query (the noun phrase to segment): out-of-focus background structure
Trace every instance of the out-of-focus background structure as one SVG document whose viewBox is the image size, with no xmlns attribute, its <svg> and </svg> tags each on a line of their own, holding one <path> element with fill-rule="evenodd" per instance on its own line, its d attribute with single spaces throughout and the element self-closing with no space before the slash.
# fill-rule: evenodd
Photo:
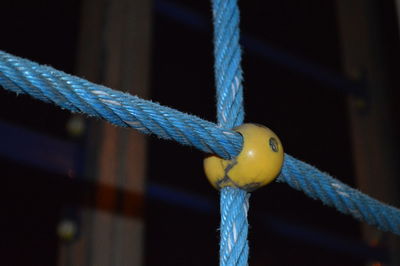
<svg viewBox="0 0 400 266">
<path fill-rule="evenodd" d="M 0 244 L 0 265 L 78 265 L 101 266 L 136 265 L 216 265 L 218 261 L 218 193 L 208 184 L 202 169 L 202 152 L 185 147 L 62 110 L 55 106 L 2 90 L 0 94 L 0 158 L 2 209 Z M 240 1 L 246 117 L 246 121 L 266 124 L 280 136 L 288 153 L 321 169 L 379 199 L 399 207 L 399 121 L 399 50 L 400 1 L 358 0 L 302 1 L 282 0 L 278 1 Z M 211 7 L 209 1 L 155 0 L 89 0 L 35 1 L 15 0 L 2 3 L 2 28 L 0 49 L 116 89 L 131 93 L 213 121 L 215 116 Z M 250 213 L 250 265 L 400 265 L 399 238 L 366 226 L 291 189 L 285 184 L 274 183 L 252 194 Z"/>
</svg>

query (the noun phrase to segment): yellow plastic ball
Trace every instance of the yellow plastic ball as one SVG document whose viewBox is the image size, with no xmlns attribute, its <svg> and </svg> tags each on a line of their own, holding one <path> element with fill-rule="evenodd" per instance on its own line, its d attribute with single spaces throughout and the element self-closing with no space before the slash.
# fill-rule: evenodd
<svg viewBox="0 0 400 266">
<path fill-rule="evenodd" d="M 252 191 L 271 182 L 279 175 L 282 167 L 284 156 L 283 148 L 281 142 L 274 132 L 264 126 L 256 124 L 244 124 L 234 129 L 242 135 L 243 139 L 243 147 L 239 155 L 232 159 L 226 160 L 215 155 L 211 155 L 205 158 L 204 163 L 204 169 L 208 179 L 213 186 L 218 189 L 228 186 L 240 188 L 248 191 Z"/>
</svg>

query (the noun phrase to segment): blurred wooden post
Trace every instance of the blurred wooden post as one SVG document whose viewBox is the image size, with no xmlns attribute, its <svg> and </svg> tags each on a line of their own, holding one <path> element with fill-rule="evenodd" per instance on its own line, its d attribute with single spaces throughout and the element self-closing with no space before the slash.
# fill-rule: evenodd
<svg viewBox="0 0 400 266">
<path fill-rule="evenodd" d="M 143 233 L 144 227 L 142 214 L 145 171 L 146 148 L 145 139 L 142 135 L 132 130 L 118 128 L 106 122 L 90 120 L 88 130 L 88 152 L 86 178 L 95 185 L 95 198 L 92 203 L 93 207 L 81 210 L 81 235 L 75 242 L 61 245 L 59 262 L 59 266 L 98 266 L 143 265 Z M 151 12 L 151 0 L 84 0 L 82 4 L 80 41 L 78 53 L 77 68 L 78 75 L 97 83 L 103 84 L 112 88 L 122 90 L 146 98 L 149 80 Z"/>
<path fill-rule="evenodd" d="M 349 77 L 356 80 L 365 79 L 366 85 L 366 98 L 349 97 L 348 103 L 349 109 L 349 116 L 357 181 L 357 186 L 364 192 L 385 202 L 390 203 L 399 207 L 399 187 L 398 144 L 395 135 L 395 127 L 390 109 L 390 86 L 384 52 L 385 47 L 382 36 L 383 33 L 377 0 L 337 0 L 338 14 L 338 22 L 341 40 L 343 68 Z M 391 248 L 391 265 L 400 265 L 400 259 L 399 238 L 391 234 L 384 234 L 375 229 L 364 224 L 363 229 L 364 238 L 371 244 L 379 242 L 386 244 Z"/>
</svg>

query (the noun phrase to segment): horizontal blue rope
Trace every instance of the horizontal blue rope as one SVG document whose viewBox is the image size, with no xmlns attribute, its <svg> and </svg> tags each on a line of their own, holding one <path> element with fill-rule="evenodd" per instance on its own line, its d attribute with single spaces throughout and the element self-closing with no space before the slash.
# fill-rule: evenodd
<svg viewBox="0 0 400 266">
<path fill-rule="evenodd" d="M 217 154 L 225 158 L 235 157 L 241 149 L 242 141 L 240 135 L 230 130 L 223 130 L 215 124 L 201 119 L 195 116 L 182 113 L 176 110 L 124 93 L 107 88 L 64 73 L 47 66 L 41 66 L 30 61 L 0 51 L 0 85 L 4 88 L 22 94 L 28 94 L 46 102 L 52 102 L 63 108 L 76 112 L 81 112 L 93 116 L 103 118 L 117 125 L 134 128 L 144 133 L 153 133 L 162 138 L 173 139 L 181 143 L 194 146 L 203 151 Z M 285 182 L 295 189 L 303 191 L 312 198 L 321 200 L 325 204 L 377 227 L 384 231 L 390 231 L 400 236 L 400 210 L 370 197 L 309 165 L 286 154 L 282 172 L 278 179 L 279 182 Z"/>
<path fill-rule="evenodd" d="M 118 126 L 133 128 L 145 134 L 152 133 L 163 139 L 171 139 L 185 145 L 193 146 L 207 153 L 214 153 L 224 158 L 228 158 L 239 153 L 241 146 L 241 136 L 236 132 L 219 128 L 213 123 L 204 120 L 192 115 L 186 114 L 150 101 L 144 100 L 132 95 L 104 87 L 54 69 L 48 66 L 44 66 L 0 51 L 0 85 L 19 94 L 27 94 L 45 102 L 51 102 L 63 108 L 74 112 L 85 113 L 90 116 L 104 119 Z"/>
<path fill-rule="evenodd" d="M 279 182 L 286 182 L 294 189 L 303 191 L 307 195 L 312 198 L 321 200 L 324 204 L 329 206 L 334 207 L 342 213 L 350 215 L 359 220 L 364 221 L 371 225 L 375 226 L 384 231 L 390 231 L 400 236 L 400 210 L 389 205 L 385 204 L 362 193 L 358 190 L 352 188 L 327 174 L 320 171 L 314 167 L 286 154 L 283 168 L 281 174 L 277 180 Z"/>
</svg>

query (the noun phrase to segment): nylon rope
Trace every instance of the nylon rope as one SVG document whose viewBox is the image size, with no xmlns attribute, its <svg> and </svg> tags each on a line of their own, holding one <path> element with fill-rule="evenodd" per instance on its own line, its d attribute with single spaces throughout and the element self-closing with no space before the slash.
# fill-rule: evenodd
<svg viewBox="0 0 400 266">
<path fill-rule="evenodd" d="M 216 95 L 217 101 L 217 118 L 218 126 L 224 129 L 231 129 L 242 124 L 244 119 L 243 96 L 241 58 L 241 49 L 239 43 L 239 9 L 237 4 L 237 0 L 212 0 L 214 35 L 215 79 L 217 91 Z M 248 231 L 248 225 L 247 214 L 249 207 L 249 198 L 250 194 L 241 189 L 232 187 L 226 187 L 221 189 L 220 194 L 220 213 L 221 217 L 220 228 L 220 266 L 236 265 L 243 266 L 248 264 L 248 258 L 249 248 L 247 239 Z"/>
</svg>

